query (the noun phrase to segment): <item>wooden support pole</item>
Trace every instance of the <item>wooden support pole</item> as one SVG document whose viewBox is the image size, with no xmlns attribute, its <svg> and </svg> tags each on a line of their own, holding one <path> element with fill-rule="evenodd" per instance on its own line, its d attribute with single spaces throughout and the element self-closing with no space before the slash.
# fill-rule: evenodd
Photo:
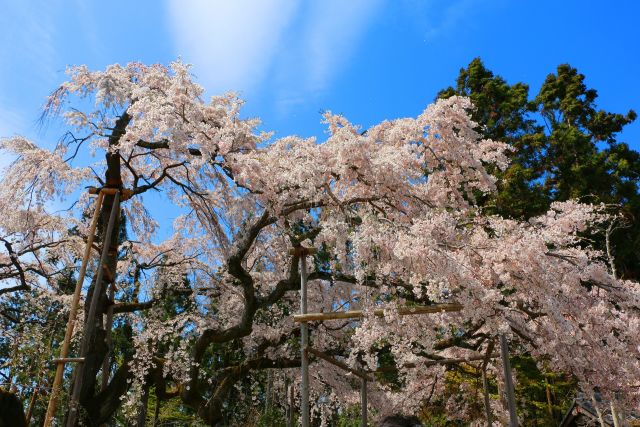
<svg viewBox="0 0 640 427">
<path fill-rule="evenodd" d="M 547 408 L 549 415 L 550 419 L 554 419 L 554 414 L 552 402 L 551 390 L 548 378 L 545 378 L 545 392 L 547 403 Z"/>
<path fill-rule="evenodd" d="M 487 421 L 487 426 L 492 427 L 493 422 L 492 419 L 492 414 L 490 404 L 490 397 L 488 387 L 488 382 L 487 373 L 486 369 L 492 354 L 495 345 L 495 341 L 491 341 L 488 346 L 486 355 L 483 361 L 481 368 L 482 379 L 483 385 L 483 390 L 484 404 Z"/>
<path fill-rule="evenodd" d="M 509 427 L 518 427 L 518 422 L 516 408 L 514 385 L 509 357 L 508 343 L 505 335 L 503 333 L 500 337 L 501 355 L 503 367 L 504 375 L 505 391 L 509 414 Z"/>
<path fill-rule="evenodd" d="M 296 247 L 291 248 L 288 250 L 288 254 L 296 256 L 301 257 L 304 255 L 309 256 L 307 255 L 312 255 L 317 253 L 317 249 L 316 248 L 312 248 L 300 246 L 296 246 Z"/>
<path fill-rule="evenodd" d="M 620 420 L 620 419 L 613 401 L 610 403 L 611 414 L 614 425 L 614 427 L 621 427 Z"/>
<path fill-rule="evenodd" d="M 40 384 L 40 379 L 39 379 L 34 389 L 30 398 L 28 407 L 27 411 L 25 415 L 26 424 L 24 425 L 29 425 L 31 422 L 31 420 L 35 406 L 36 399 L 39 392 L 40 392 L 39 388 Z"/>
<path fill-rule="evenodd" d="M 69 357 L 65 358 L 56 358 L 52 360 L 52 362 L 57 364 L 72 363 L 83 363 L 85 359 L 84 358 L 84 357 Z"/>
<path fill-rule="evenodd" d="M 427 361 L 422 364 L 428 366 L 437 365 L 444 364 L 442 365 L 464 363 L 481 360 L 483 360 L 488 356 L 477 355 L 479 356 L 472 356 L 461 358 L 450 358 L 437 360 Z M 489 356 L 490 359 L 498 357 L 498 355 L 493 355 Z"/>
<path fill-rule="evenodd" d="M 104 196 L 103 192 L 100 192 L 96 201 L 94 213 L 88 232 L 87 241 L 76 286 L 74 292 L 65 334 L 60 352 L 60 359 L 67 358 L 73 333 L 79 300 L 86 273 L 87 264 L 90 256 L 96 229 Z M 44 427 L 50 427 L 56 412 L 57 401 L 62 382 L 65 364 L 64 363 L 57 363 L 56 371 L 44 423 Z"/>
<path fill-rule="evenodd" d="M 101 267 L 106 261 L 109 254 L 112 236 L 114 231 L 116 219 L 119 214 L 120 200 L 120 193 L 116 190 L 114 197 L 107 227 L 103 240 L 103 246 L 100 260 L 97 271 L 94 290 L 91 300 L 88 314 L 85 320 L 85 324 L 84 331 L 81 343 L 80 355 L 84 357 L 88 351 L 89 339 L 95 328 L 95 318 L 98 303 L 102 290 L 104 271 Z M 73 385 L 67 422 L 67 427 L 74 427 L 78 412 L 79 399 L 83 382 L 83 374 L 82 369 L 77 369 L 78 374 Z"/>
<path fill-rule="evenodd" d="M 93 187 L 89 187 L 88 192 L 92 194 L 115 195 L 116 193 L 120 193 L 120 200 L 123 201 L 129 200 L 133 195 L 133 190 L 124 188 L 122 189 L 111 187 L 105 187 L 101 188 Z"/>
<path fill-rule="evenodd" d="M 310 423 L 309 388 L 309 360 L 307 350 L 309 342 L 309 331 L 307 322 L 300 325 L 301 329 L 301 373 L 302 377 L 301 382 L 301 421 L 302 427 L 309 427 Z M 301 297 L 300 311 L 301 315 L 307 314 L 307 269 L 306 258 L 308 254 L 312 253 L 309 249 L 300 246 L 293 249 L 295 255 L 299 256 L 301 284 L 301 290 L 300 299 Z"/>
<path fill-rule="evenodd" d="M 604 420 L 602 412 L 599 407 L 598 403 L 594 395 L 592 395 L 592 403 L 596 411 L 598 417 L 599 423 L 601 427 L 608 427 Z"/>
<path fill-rule="evenodd" d="M 267 381 L 265 395 L 265 413 L 269 413 L 271 405 L 272 382 L 272 371 L 268 369 L 267 374 Z"/>
<path fill-rule="evenodd" d="M 351 311 L 300 314 L 293 316 L 294 322 L 301 323 L 316 321 L 322 321 L 342 319 L 356 319 L 363 318 L 367 313 L 361 310 L 349 310 Z M 398 308 L 399 314 L 403 316 L 407 315 L 430 314 L 449 312 L 456 312 L 462 310 L 462 305 L 454 303 L 446 304 L 435 304 L 427 306 L 403 307 Z M 374 309 L 373 314 L 377 317 L 384 317 L 384 309 Z"/>
</svg>

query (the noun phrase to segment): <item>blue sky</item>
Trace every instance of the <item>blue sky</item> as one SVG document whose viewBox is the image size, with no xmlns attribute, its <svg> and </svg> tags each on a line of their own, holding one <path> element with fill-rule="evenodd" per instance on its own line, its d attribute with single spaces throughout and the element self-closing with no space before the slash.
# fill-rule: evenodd
<svg viewBox="0 0 640 427">
<path fill-rule="evenodd" d="M 37 121 L 45 96 L 64 80 L 66 65 L 85 64 L 94 69 L 135 60 L 166 63 L 178 57 L 194 65 L 193 71 L 209 95 L 235 89 L 247 102 L 244 115 L 262 117 L 264 130 L 273 130 L 278 135 L 324 136 L 319 112 L 325 109 L 340 113 L 365 127 L 384 119 L 418 114 L 434 97 L 438 90 L 452 84 L 459 70 L 479 55 L 490 69 L 512 82 L 525 81 L 534 95 L 544 79 L 558 64 L 568 62 L 587 76 L 587 84 L 598 90 L 600 108 L 623 113 L 632 108 L 640 112 L 640 88 L 638 81 L 640 62 L 639 3 L 634 1 L 603 2 L 589 1 L 423 0 L 337 0 L 307 1 L 281 0 L 191 1 L 187 0 L 133 1 L 34 0 L 30 1 L 5 1 L 0 19 L 0 137 L 19 133 L 47 144 L 56 141 L 59 131 L 56 127 L 38 128 Z M 640 123 L 632 124 L 620 138 L 640 151 Z"/>
</svg>

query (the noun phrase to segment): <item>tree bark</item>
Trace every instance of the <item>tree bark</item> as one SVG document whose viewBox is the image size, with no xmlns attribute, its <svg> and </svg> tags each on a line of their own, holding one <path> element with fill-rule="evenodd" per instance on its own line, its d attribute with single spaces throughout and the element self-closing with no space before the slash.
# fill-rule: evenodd
<svg viewBox="0 0 640 427">
<path fill-rule="evenodd" d="M 145 386 L 143 389 L 143 393 L 141 397 L 141 401 L 138 410 L 137 418 L 136 427 L 145 427 L 146 421 L 149 393 L 149 388 Z"/>
<path fill-rule="evenodd" d="M 94 298 L 96 306 L 94 318 L 84 318 L 86 327 L 88 322 L 93 322 L 93 327 L 88 328 L 90 336 L 82 338 L 87 340 L 87 353 L 79 356 L 86 358 L 84 363 L 76 365 L 76 382 L 79 376 L 82 380 L 78 398 L 79 404 L 86 413 L 88 425 L 99 425 L 107 421 L 119 406 L 119 396 L 112 393 L 117 389 L 123 393 L 122 385 L 114 376 L 113 380 L 115 387 L 110 384 L 100 393 L 96 394 L 97 377 L 108 350 L 106 339 L 107 334 L 103 324 L 103 318 L 110 304 L 107 297 L 107 288 L 111 278 L 103 277 L 100 283 L 96 283 L 95 277 L 88 291 L 85 303 L 85 313 L 89 313 L 89 308 Z M 117 259 L 120 225 L 118 212 L 111 236 L 105 236 L 108 221 L 114 201 L 114 195 L 106 194 L 101 209 L 99 227 L 99 232 L 102 244 L 108 246 L 108 255 L 102 267 L 111 272 L 117 272 Z M 107 188 L 122 189 L 122 183 L 120 157 L 118 151 L 106 153 L 106 165 L 105 180 Z M 117 120 L 109 140 L 110 147 L 116 147 L 125 131 L 131 119 L 125 111 Z M 79 421 L 78 417 L 70 417 L 68 426 L 76 426 Z M 103 401 L 105 398 L 116 400 L 112 402 Z M 96 289 L 99 289 L 99 294 L 94 295 Z"/>
</svg>

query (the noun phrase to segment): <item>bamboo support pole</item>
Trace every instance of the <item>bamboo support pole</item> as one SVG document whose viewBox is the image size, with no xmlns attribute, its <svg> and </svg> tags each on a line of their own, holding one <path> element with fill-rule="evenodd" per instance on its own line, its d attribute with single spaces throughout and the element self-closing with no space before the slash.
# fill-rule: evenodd
<svg viewBox="0 0 640 427">
<path fill-rule="evenodd" d="M 104 192 L 99 192 L 98 197 L 95 203 L 95 210 L 89 230 L 84 254 L 70 309 L 69 317 L 64 338 L 60 352 L 60 359 L 63 360 L 68 357 L 71 339 L 73 333 L 79 300 L 86 273 L 87 264 L 91 254 L 91 249 L 95 234 L 95 230 L 97 225 L 104 196 Z M 56 410 L 58 396 L 62 382 L 65 364 L 62 362 L 57 364 L 56 371 L 44 423 L 44 427 L 51 426 Z"/>
<path fill-rule="evenodd" d="M 95 318 L 98 302 L 102 289 L 104 269 L 100 268 L 106 261 L 109 254 L 112 236 L 114 231 L 116 219 L 119 213 L 120 199 L 120 192 L 115 190 L 113 202 L 106 231 L 103 240 L 103 246 L 96 278 L 94 290 L 91 300 L 88 315 L 85 321 L 85 326 L 81 344 L 80 355 L 83 357 L 87 353 L 89 344 L 89 338 L 92 334 L 95 327 Z M 77 369 L 78 374 L 73 385 L 70 401 L 69 415 L 67 421 L 67 426 L 70 427 L 74 425 L 77 417 L 79 400 L 83 381 L 83 374 L 81 369 Z M 104 188 L 101 192 L 106 192 Z"/>
<path fill-rule="evenodd" d="M 316 321 L 322 321 L 342 319 L 356 319 L 363 318 L 367 313 L 361 310 L 350 310 L 350 311 L 318 313 L 313 313 L 294 315 L 293 318 L 294 322 L 301 323 Z M 430 314 L 449 312 L 456 312 L 462 310 L 462 305 L 453 303 L 447 304 L 436 304 L 427 306 L 405 307 L 398 308 L 399 314 L 403 316 L 407 315 Z M 384 309 L 374 309 L 373 314 L 377 317 L 384 317 Z"/>
</svg>

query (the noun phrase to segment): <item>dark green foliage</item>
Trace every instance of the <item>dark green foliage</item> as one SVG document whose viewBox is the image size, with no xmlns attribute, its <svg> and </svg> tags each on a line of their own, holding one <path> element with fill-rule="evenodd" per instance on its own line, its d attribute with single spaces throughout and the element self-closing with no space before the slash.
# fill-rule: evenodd
<svg viewBox="0 0 640 427">
<path fill-rule="evenodd" d="M 539 92 L 532 100 L 528 99 L 529 86 L 523 83 L 510 84 L 486 68 L 480 59 L 476 57 L 467 68 L 461 70 L 455 86 L 441 91 L 437 97 L 445 98 L 455 95 L 469 96 L 476 107 L 471 115 L 478 124 L 478 131 L 485 137 L 509 143 L 515 150 L 511 155 L 512 164 L 505 172 L 493 171 L 501 180 L 497 194 L 480 200 L 486 211 L 508 217 L 526 219 L 546 211 L 552 202 L 578 198 L 586 202 L 613 205 L 625 218 L 619 222 L 620 227 L 611 235 L 619 276 L 630 279 L 639 278 L 640 216 L 640 195 L 638 185 L 640 177 L 640 154 L 624 143 L 617 140 L 617 134 L 637 117 L 633 110 L 623 114 L 606 112 L 597 108 L 597 91 L 586 86 L 584 76 L 568 64 L 558 66 L 556 72 L 548 75 Z"/>
<path fill-rule="evenodd" d="M 456 95 L 469 97 L 476 108 L 471 112 L 472 117 L 478 124 L 478 131 L 486 138 L 508 143 L 514 147 L 511 165 L 504 173 L 494 169 L 490 171 L 500 178 L 499 191 L 489 199 L 485 198 L 480 200 L 488 211 L 515 218 L 525 218 L 536 215 L 546 210 L 547 203 L 542 186 L 538 183 L 543 173 L 540 164 L 540 152 L 544 147 L 543 127 L 531 116 L 533 106 L 528 100 L 529 85 L 522 83 L 510 85 L 500 76 L 496 76 L 486 68 L 480 59 L 476 57 L 467 68 L 461 70 L 455 87 L 449 87 L 438 94 L 439 99 Z"/>
<path fill-rule="evenodd" d="M 536 361 L 529 356 L 522 355 L 511 358 L 512 366 L 516 375 L 517 385 L 516 390 L 517 402 L 520 412 L 520 417 L 523 421 L 522 426 L 556 426 L 561 420 L 566 410 L 572 403 L 577 385 L 575 380 L 567 375 L 556 373 L 546 369 L 539 369 L 536 365 Z"/>
</svg>

